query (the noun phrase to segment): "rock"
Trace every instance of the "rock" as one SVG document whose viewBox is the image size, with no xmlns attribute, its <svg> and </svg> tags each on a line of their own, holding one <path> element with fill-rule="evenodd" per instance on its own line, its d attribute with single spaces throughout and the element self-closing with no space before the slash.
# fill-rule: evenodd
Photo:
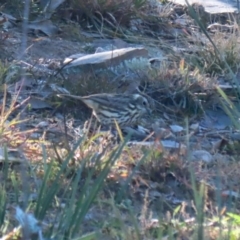
<svg viewBox="0 0 240 240">
<path fill-rule="evenodd" d="M 213 33 L 221 31 L 219 32 L 228 32 L 232 33 L 238 31 L 238 28 L 236 24 L 236 26 L 234 25 L 222 24 L 216 23 L 212 23 L 214 24 L 210 24 L 207 28 L 207 30 L 213 32 Z"/>
<path fill-rule="evenodd" d="M 57 34 L 60 30 L 59 28 L 52 23 L 52 21 L 47 19 L 48 20 L 42 19 L 44 20 L 38 20 L 30 22 L 29 22 L 27 26 L 29 30 L 30 29 L 35 31 L 37 30 L 43 32 L 45 34 L 49 37 L 51 37 Z"/>
<path fill-rule="evenodd" d="M 208 152 L 204 150 L 196 150 L 192 152 L 190 158 L 193 161 L 201 161 L 205 163 L 210 164 L 213 160 L 213 156 Z"/>
<path fill-rule="evenodd" d="M 178 125 L 170 125 L 171 130 L 175 133 L 178 133 L 183 131 L 184 129 L 184 128 Z"/>
<path fill-rule="evenodd" d="M 127 48 L 117 49 L 112 51 L 98 52 L 93 54 L 89 54 L 78 58 L 74 60 L 64 67 L 64 69 L 74 68 L 76 67 L 81 69 L 82 70 L 90 70 L 94 69 L 94 70 L 102 68 L 110 67 L 115 66 L 121 63 L 126 60 L 135 59 L 140 57 L 144 57 L 147 58 L 148 56 L 148 52 L 146 49 L 142 48 L 136 48 L 131 47 Z"/>
<path fill-rule="evenodd" d="M 229 127 L 233 127 L 233 123 L 231 119 L 228 115 L 228 114 L 224 112 L 224 110 L 217 108 L 215 109 L 207 109 L 205 112 L 204 118 L 200 121 L 200 127 L 206 128 L 210 129 L 221 130 L 225 129 Z M 237 119 L 236 120 L 237 122 Z"/>
<path fill-rule="evenodd" d="M 233 13 L 237 11 L 238 11 L 238 5 L 237 1 L 231 0 L 220 0 L 222 1 L 216 0 L 207 0 L 209 1 L 203 0 L 188 0 L 189 4 L 193 4 L 194 3 L 200 5 L 202 5 L 207 13 L 211 14 L 226 13 Z M 187 5 L 185 0 L 170 0 L 170 2 L 172 2 L 176 4 L 185 5 Z"/>
<path fill-rule="evenodd" d="M 159 145 L 156 141 L 141 141 L 143 142 L 135 141 L 130 141 L 126 144 L 129 146 L 139 146 L 148 148 L 152 149 L 153 148 L 158 149 L 160 145 L 161 146 L 160 148 L 166 153 L 166 152 L 177 153 L 181 155 L 186 155 L 187 148 L 186 145 L 179 143 L 175 141 L 169 140 L 163 140 L 159 142 L 161 144 Z"/>
<path fill-rule="evenodd" d="M 199 123 L 195 123 L 190 125 L 190 129 L 196 131 L 199 129 Z"/>
<path fill-rule="evenodd" d="M 137 129 L 132 128 L 132 127 L 127 126 L 122 129 L 123 133 L 127 135 L 128 134 L 132 135 L 131 136 L 131 139 L 143 140 L 145 138 L 149 135 L 149 133 L 146 128 L 145 130 L 144 128 L 140 126 L 139 125 Z"/>
</svg>

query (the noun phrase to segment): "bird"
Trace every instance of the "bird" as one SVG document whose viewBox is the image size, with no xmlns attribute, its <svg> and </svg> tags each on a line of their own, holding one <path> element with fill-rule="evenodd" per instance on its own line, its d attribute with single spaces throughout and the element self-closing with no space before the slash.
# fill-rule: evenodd
<svg viewBox="0 0 240 240">
<path fill-rule="evenodd" d="M 149 102 L 147 98 L 141 94 L 115 94 L 102 93 L 98 94 L 95 94 L 87 96 L 82 96 L 84 97 L 74 95 L 66 94 L 58 94 L 58 97 L 67 97 L 80 100 L 84 103 L 90 108 L 92 109 L 94 115 L 99 122 L 103 125 L 110 125 L 115 124 L 115 120 L 120 127 L 137 123 L 139 119 L 145 115 L 151 114 L 150 106 Z"/>
</svg>

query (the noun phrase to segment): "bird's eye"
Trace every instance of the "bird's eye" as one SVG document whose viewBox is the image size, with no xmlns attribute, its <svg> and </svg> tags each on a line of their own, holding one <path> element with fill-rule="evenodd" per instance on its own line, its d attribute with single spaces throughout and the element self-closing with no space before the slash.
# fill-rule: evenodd
<svg viewBox="0 0 240 240">
<path fill-rule="evenodd" d="M 147 103 L 144 99 L 143 104 L 145 107 L 147 104 Z"/>
</svg>

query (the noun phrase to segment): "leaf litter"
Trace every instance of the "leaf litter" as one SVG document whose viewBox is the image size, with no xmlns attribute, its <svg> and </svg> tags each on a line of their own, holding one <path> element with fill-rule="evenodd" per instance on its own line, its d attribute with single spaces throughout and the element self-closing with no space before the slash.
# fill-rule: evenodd
<svg viewBox="0 0 240 240">
<path fill-rule="evenodd" d="M 129 199 L 135 202 L 139 202 L 139 196 L 142 201 L 147 196 L 149 202 L 153 205 L 151 209 L 156 209 L 159 201 L 164 202 L 167 211 L 166 203 L 175 206 L 181 204 L 191 205 L 184 194 L 193 190 L 191 185 L 189 167 L 192 168 L 199 185 L 203 182 L 208 190 L 209 201 L 214 201 L 218 190 L 225 196 L 234 196 L 238 198 L 237 192 L 231 192 L 228 188 L 228 183 L 238 184 L 239 175 L 236 168 L 236 163 L 231 160 L 231 148 L 234 143 L 232 130 L 233 126 L 228 116 L 222 109 L 206 110 L 204 105 L 209 101 L 210 105 L 214 105 L 212 101 L 207 99 L 211 93 L 218 100 L 217 91 L 212 85 L 202 81 L 200 74 L 194 72 L 186 62 L 176 60 L 193 53 L 197 55 L 201 51 L 199 47 L 189 52 L 188 44 L 182 43 L 181 47 L 173 48 L 171 53 L 160 59 L 163 70 L 159 64 L 157 69 L 149 72 L 147 81 L 143 81 L 140 76 L 139 84 L 133 85 L 144 89 L 156 104 L 156 112 L 152 122 L 143 121 L 143 127 L 147 129 L 146 134 L 136 134 L 137 140 L 129 142 L 121 157 L 109 175 L 108 182 L 124 184 L 135 168 L 146 150 L 151 150 L 151 154 L 147 161 L 140 164 L 131 181 L 129 195 Z M 56 74 L 55 70 L 46 73 L 47 60 L 51 59 L 60 62 L 66 57 L 80 53 L 79 48 L 87 57 L 91 54 L 84 52 L 83 47 L 90 45 L 86 43 L 78 45 L 68 40 L 61 41 L 62 53 L 59 57 L 59 40 L 52 39 L 42 44 L 39 51 L 39 45 L 32 45 L 28 55 L 27 65 L 29 64 L 26 70 L 30 73 L 30 77 L 24 79 L 20 77 L 6 89 L 12 97 L 18 96 L 16 103 L 20 104 L 27 99 L 25 109 L 27 110 L 24 117 L 31 119 L 26 123 L 14 123 L 8 127 L 9 132 L 2 139 L 2 144 L 9 144 L 9 160 L 12 159 L 10 147 L 20 148 L 28 159 L 41 160 L 42 151 L 39 142 L 45 143 L 55 158 L 57 154 L 50 150 L 51 143 L 59 144 L 61 139 L 69 141 L 71 147 L 76 139 L 82 136 L 83 119 L 77 120 L 63 114 L 64 110 L 58 111 L 52 100 L 59 93 L 71 93 L 75 88 L 61 87 L 60 82 L 64 80 L 79 82 L 81 80 L 74 71 L 65 73 L 65 76 L 57 78 L 51 81 L 51 73 Z M 177 33 L 182 40 L 189 42 L 194 41 L 206 45 L 208 42 L 201 33 L 195 32 L 186 24 L 186 20 L 177 21 L 180 30 L 176 30 L 168 21 L 159 25 L 153 20 L 158 19 L 155 15 L 151 20 L 145 22 L 145 28 L 133 21 L 134 29 L 140 29 L 145 35 L 149 30 L 151 37 L 161 37 L 167 40 L 164 44 L 166 48 L 172 47 L 170 39 Z M 104 154 L 106 147 L 112 148 L 116 146 L 111 140 L 111 133 L 99 131 L 101 137 L 92 142 L 88 149 L 78 149 L 75 153 L 75 161 L 79 162 L 89 154 Z M 58 34 L 58 28 L 54 26 L 50 20 L 43 19 L 29 24 L 31 30 L 39 30 L 49 37 Z M 68 114 L 81 111 L 85 106 L 78 106 L 69 107 Z M 188 124 L 182 120 L 188 109 L 192 110 Z M 165 23 L 169 30 L 165 29 L 161 32 L 150 30 L 156 26 L 160 28 Z M 43 61 L 37 63 L 43 70 L 36 71 L 33 62 L 42 57 Z M 145 228 L 152 228 L 155 222 L 153 216 L 149 223 L 145 223 Z M 12 36 L 6 39 L 15 38 L 20 39 L 20 34 L 13 29 Z M 12 82 L 14 74 L 9 73 L 6 77 L 7 82 Z M 127 63 L 124 67 L 127 72 L 131 72 L 131 63 Z M 217 184 L 218 177 L 222 179 L 223 184 L 220 189 Z M 219 85 L 223 90 L 229 84 L 228 83 Z M 133 72 L 135 78 L 142 74 L 141 70 L 139 73 Z M 28 39 L 34 41 L 34 37 L 28 34 Z M 19 133 L 10 134 L 19 127 Z M 64 143 L 60 148 L 68 150 Z M 93 93 L 87 88 L 86 95 Z M 166 58 L 169 69 L 164 66 Z M 24 110 L 24 105 L 22 105 L 18 113 Z M 54 10 L 62 1 L 55 4 Z M 10 114 L 10 118 L 14 118 L 14 113 Z M 238 134 L 238 130 L 234 129 L 234 134 Z M 90 81 L 97 81 L 93 76 Z M 134 127 L 132 132 L 139 132 Z M 215 84 L 218 84 L 218 80 L 214 79 Z M 84 87 L 82 82 L 78 86 Z M 197 114 L 203 110 L 204 114 Z M 153 59 L 158 56 L 149 56 Z M 172 62 L 174 57 L 177 63 Z M 66 116 L 68 121 L 63 122 Z M 3 17 L 2 24 L 6 21 Z M 107 84 L 112 80 L 107 79 Z M 204 119 L 199 120 L 199 115 Z M 17 46 L 13 46 L 14 52 Z M 148 45 L 143 47 L 148 49 Z M 39 80 L 39 78 L 48 80 Z M 58 98 L 55 102 L 59 102 Z"/>
</svg>

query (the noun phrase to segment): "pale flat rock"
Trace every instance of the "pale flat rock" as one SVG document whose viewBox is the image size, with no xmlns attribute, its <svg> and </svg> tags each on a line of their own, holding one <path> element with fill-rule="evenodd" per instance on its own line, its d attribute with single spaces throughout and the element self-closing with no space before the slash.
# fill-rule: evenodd
<svg viewBox="0 0 240 240">
<path fill-rule="evenodd" d="M 224 13 L 229 13 L 238 12 L 238 1 L 240 0 L 188 0 L 189 4 L 190 4 L 196 3 L 202 5 L 205 9 L 206 12 L 211 14 Z M 176 4 L 185 5 L 187 5 L 185 0 L 170 0 L 170 2 L 172 2 Z"/>
<path fill-rule="evenodd" d="M 184 129 L 184 128 L 178 125 L 170 125 L 171 130 L 175 133 L 178 133 L 183 131 Z"/>
<path fill-rule="evenodd" d="M 231 119 L 228 114 L 224 112 L 224 110 L 217 108 L 215 109 L 208 109 L 207 108 L 206 113 L 203 118 L 200 122 L 200 126 L 204 128 L 219 130 L 221 130 L 225 129 L 229 127 L 233 127 L 234 125 Z M 237 119 L 236 120 L 237 122 Z"/>
<path fill-rule="evenodd" d="M 172 153 L 170 154 L 176 153 L 182 156 L 186 155 L 187 153 L 187 146 L 183 144 L 179 143 L 175 141 L 169 140 L 161 140 L 160 143 L 156 143 L 156 141 L 140 141 L 142 142 L 136 141 L 129 141 L 127 144 L 127 146 L 135 146 L 146 147 L 152 149 L 162 149 L 160 150 L 164 152 L 162 153 Z"/>
<path fill-rule="evenodd" d="M 19 151 L 14 149 L 11 150 L 7 148 L 5 149 L 4 147 L 0 147 L 0 163 L 2 163 L 6 161 L 8 161 L 10 163 L 22 163 L 23 161 L 23 160 L 20 155 Z"/>
<path fill-rule="evenodd" d="M 142 57 L 143 58 L 147 58 L 148 56 L 148 52 L 145 48 L 139 47 L 140 48 L 127 47 L 129 48 L 116 49 L 116 50 L 100 52 L 95 53 L 82 56 L 74 60 L 64 67 L 64 69 L 75 67 L 81 68 L 82 69 L 86 69 L 88 68 L 93 69 L 97 69 L 115 66 L 122 63 L 124 61 Z"/>
<path fill-rule="evenodd" d="M 208 152 L 204 150 L 196 150 L 192 152 L 190 156 L 190 159 L 193 161 L 200 161 L 204 162 L 208 164 L 212 163 L 213 159 L 213 156 Z"/>
</svg>

